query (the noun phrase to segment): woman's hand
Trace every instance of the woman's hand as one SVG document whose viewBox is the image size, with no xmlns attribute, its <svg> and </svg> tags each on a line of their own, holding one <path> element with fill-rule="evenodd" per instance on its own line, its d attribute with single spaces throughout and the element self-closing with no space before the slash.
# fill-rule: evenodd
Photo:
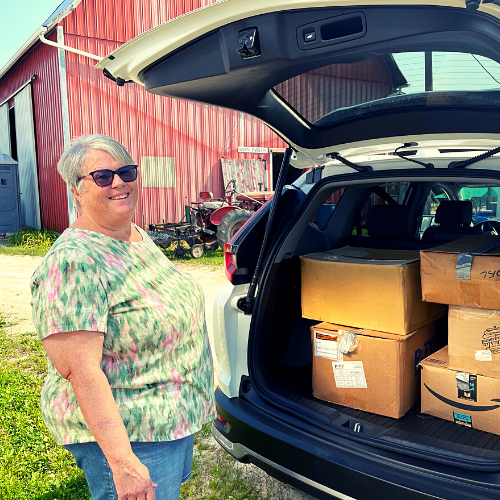
<svg viewBox="0 0 500 500">
<path fill-rule="evenodd" d="M 148 470 L 133 453 L 132 455 L 125 459 L 110 465 L 118 495 L 118 500 L 155 500 L 155 494 L 154 490 L 158 485 L 151 480 Z"/>
</svg>

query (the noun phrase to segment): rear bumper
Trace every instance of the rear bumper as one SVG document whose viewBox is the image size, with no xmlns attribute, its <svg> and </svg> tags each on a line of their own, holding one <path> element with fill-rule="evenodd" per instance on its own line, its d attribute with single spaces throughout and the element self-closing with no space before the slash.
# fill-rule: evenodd
<svg viewBox="0 0 500 500">
<path fill-rule="evenodd" d="M 218 420 L 213 424 L 212 433 L 221 446 L 240 461 L 253 463 L 280 480 L 322 499 L 338 498 L 345 500 L 385 500 L 389 499 L 420 500 L 436 499 L 465 500 L 477 499 L 485 500 L 500 499 L 500 490 L 498 486 L 498 473 L 477 473 L 477 477 L 461 481 L 460 470 L 418 460 L 413 464 L 395 459 L 396 453 L 390 458 L 382 456 L 376 449 L 359 445 L 343 438 L 338 438 L 332 443 L 312 434 L 306 433 L 273 415 L 264 412 L 240 398 L 228 398 L 217 388 L 216 393 L 217 412 L 228 422 L 224 427 Z M 432 471 L 424 465 L 436 466 Z M 475 475 L 469 471 L 462 471 L 467 475 Z M 449 475 L 449 469 L 457 474 Z"/>
</svg>

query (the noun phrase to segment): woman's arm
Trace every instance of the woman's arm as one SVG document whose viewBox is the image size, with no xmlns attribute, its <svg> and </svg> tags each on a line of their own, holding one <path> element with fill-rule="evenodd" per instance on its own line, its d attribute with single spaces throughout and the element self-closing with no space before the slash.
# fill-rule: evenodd
<svg viewBox="0 0 500 500">
<path fill-rule="evenodd" d="M 119 500 L 141 498 L 139 499 L 155 500 L 154 489 L 157 485 L 152 482 L 148 470 L 133 453 L 127 433 L 115 402 L 107 379 L 101 368 L 101 363 L 104 334 L 100 332 L 81 331 L 52 334 L 42 341 L 45 351 L 61 376 L 70 381 L 86 423 L 102 450 L 112 470 Z"/>
</svg>

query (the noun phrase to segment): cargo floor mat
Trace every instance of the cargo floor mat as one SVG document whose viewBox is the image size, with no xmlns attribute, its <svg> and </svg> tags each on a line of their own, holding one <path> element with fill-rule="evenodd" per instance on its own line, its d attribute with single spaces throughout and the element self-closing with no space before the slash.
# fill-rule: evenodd
<svg viewBox="0 0 500 500">
<path fill-rule="evenodd" d="M 500 460 L 500 436 L 461 425 L 428 415 L 422 414 L 418 403 L 403 417 L 399 419 L 382 416 L 338 405 L 312 397 L 311 376 L 311 364 L 299 368 L 283 367 L 273 373 L 274 382 L 268 388 L 281 398 L 286 398 L 293 406 L 299 410 L 307 408 L 309 413 L 313 412 L 327 417 L 334 426 L 336 420 L 330 416 L 335 414 L 342 427 L 353 429 L 356 424 L 367 427 L 367 435 L 380 439 L 386 443 L 392 443 L 396 446 L 407 446 L 427 452 L 434 450 L 447 454 L 460 454 L 463 460 L 465 455 L 475 459 Z"/>
</svg>

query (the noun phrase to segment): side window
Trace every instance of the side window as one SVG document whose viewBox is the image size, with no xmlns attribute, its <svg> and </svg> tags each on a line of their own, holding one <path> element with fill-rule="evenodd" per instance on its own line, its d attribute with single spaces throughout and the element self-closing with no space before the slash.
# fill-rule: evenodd
<svg viewBox="0 0 500 500">
<path fill-rule="evenodd" d="M 460 189 L 459 198 L 463 200 L 468 200 L 472 202 L 473 216 L 472 214 L 473 223 L 478 223 L 493 219 L 497 219 L 500 215 L 500 207 L 498 207 L 499 195 L 499 190 L 498 186 L 465 186 Z"/>
<path fill-rule="evenodd" d="M 341 188 L 333 193 L 323 204 L 318 210 L 311 220 L 310 222 L 322 231 L 325 229 L 334 211 L 337 204 L 341 198 L 346 188 Z"/>
<path fill-rule="evenodd" d="M 419 234 L 420 238 L 421 238 L 426 229 L 432 225 L 436 225 L 435 220 L 435 212 L 441 201 L 450 199 L 448 195 L 444 189 L 439 186 L 434 186 L 429 194 L 427 199 L 422 213 L 421 220 L 419 226 Z"/>
</svg>

